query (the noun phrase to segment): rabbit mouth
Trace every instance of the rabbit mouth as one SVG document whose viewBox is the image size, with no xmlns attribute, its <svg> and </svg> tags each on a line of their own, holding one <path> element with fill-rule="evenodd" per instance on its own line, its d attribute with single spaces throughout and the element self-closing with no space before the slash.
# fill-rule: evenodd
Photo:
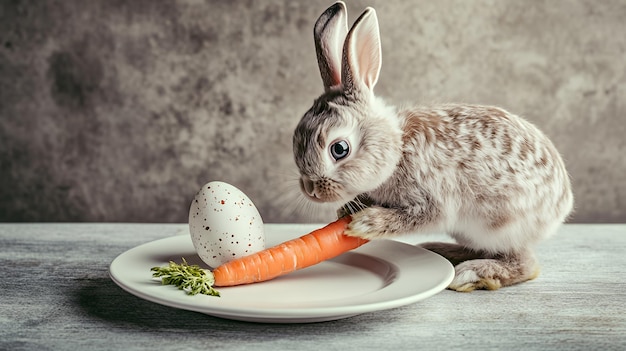
<svg viewBox="0 0 626 351">
<path fill-rule="evenodd" d="M 340 184 L 327 178 L 323 178 L 316 180 L 311 180 L 309 177 L 303 176 L 300 179 L 300 187 L 303 194 L 309 199 L 318 203 L 341 202 L 344 198 L 341 194 L 341 188 Z"/>
</svg>

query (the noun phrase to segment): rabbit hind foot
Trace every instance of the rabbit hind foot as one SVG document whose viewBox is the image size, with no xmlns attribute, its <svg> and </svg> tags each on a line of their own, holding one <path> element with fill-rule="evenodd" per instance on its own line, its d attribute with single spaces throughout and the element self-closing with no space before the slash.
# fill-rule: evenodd
<svg viewBox="0 0 626 351">
<path fill-rule="evenodd" d="M 535 259 L 531 252 L 500 254 L 492 254 L 468 249 L 458 244 L 444 243 L 425 243 L 420 246 L 441 255 L 450 261 L 455 267 L 455 277 L 448 287 L 449 289 L 461 292 L 470 292 L 474 290 L 496 290 L 502 287 L 513 285 L 534 279 L 538 276 L 540 271 Z"/>
</svg>

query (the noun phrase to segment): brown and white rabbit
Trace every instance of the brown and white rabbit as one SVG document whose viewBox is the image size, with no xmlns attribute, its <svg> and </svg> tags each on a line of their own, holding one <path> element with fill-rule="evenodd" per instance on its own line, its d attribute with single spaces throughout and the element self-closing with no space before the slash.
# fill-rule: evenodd
<svg viewBox="0 0 626 351">
<path fill-rule="evenodd" d="M 457 243 L 428 243 L 421 246 L 444 256 L 455 265 L 456 276 L 448 288 L 455 290 L 495 289 L 532 279 L 539 273 L 532 250 L 535 243 L 554 233 L 572 210 L 573 200 L 568 173 L 559 154 L 549 139 L 532 124 L 497 107 L 455 104 L 424 106 L 400 110 L 388 105 L 373 93 L 381 67 L 381 45 L 376 12 L 371 8 L 366 9 L 348 32 L 346 4 L 337 2 L 325 11 L 316 22 L 314 32 L 316 52 L 325 93 L 318 98 L 296 127 L 293 138 L 295 160 L 301 174 L 300 183 L 303 193 L 313 201 L 341 204 L 339 215 L 352 214 L 352 220 L 346 234 L 370 239 L 387 238 L 407 233 L 446 231 Z"/>
</svg>

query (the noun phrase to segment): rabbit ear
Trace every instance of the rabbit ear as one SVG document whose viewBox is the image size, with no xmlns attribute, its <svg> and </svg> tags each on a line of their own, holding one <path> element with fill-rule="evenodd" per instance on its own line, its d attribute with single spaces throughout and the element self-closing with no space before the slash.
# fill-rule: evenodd
<svg viewBox="0 0 626 351">
<path fill-rule="evenodd" d="M 346 6 L 342 1 L 338 1 L 326 10 L 319 18 L 315 24 L 314 29 L 314 38 L 319 68 L 326 92 L 332 87 L 341 84 L 341 60 L 344 41 L 348 31 L 347 22 L 347 13 Z"/>
<path fill-rule="evenodd" d="M 361 89 L 365 88 L 372 91 L 378 79 L 381 67 L 382 59 L 380 36 L 378 22 L 375 10 L 372 8 L 367 8 L 359 18 L 358 18 L 348 34 L 343 48 L 342 77 L 342 82 L 346 90 Z"/>
</svg>

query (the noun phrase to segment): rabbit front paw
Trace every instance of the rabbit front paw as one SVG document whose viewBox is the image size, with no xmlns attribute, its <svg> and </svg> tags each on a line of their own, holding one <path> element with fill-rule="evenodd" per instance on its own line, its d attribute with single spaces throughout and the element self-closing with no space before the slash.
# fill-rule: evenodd
<svg viewBox="0 0 626 351">
<path fill-rule="evenodd" d="M 388 223 L 389 223 L 386 219 L 388 216 L 387 209 L 380 207 L 368 207 L 357 212 L 351 215 L 352 219 L 347 228 L 345 234 L 350 236 L 354 236 L 369 240 L 387 237 L 389 232 Z"/>
</svg>

